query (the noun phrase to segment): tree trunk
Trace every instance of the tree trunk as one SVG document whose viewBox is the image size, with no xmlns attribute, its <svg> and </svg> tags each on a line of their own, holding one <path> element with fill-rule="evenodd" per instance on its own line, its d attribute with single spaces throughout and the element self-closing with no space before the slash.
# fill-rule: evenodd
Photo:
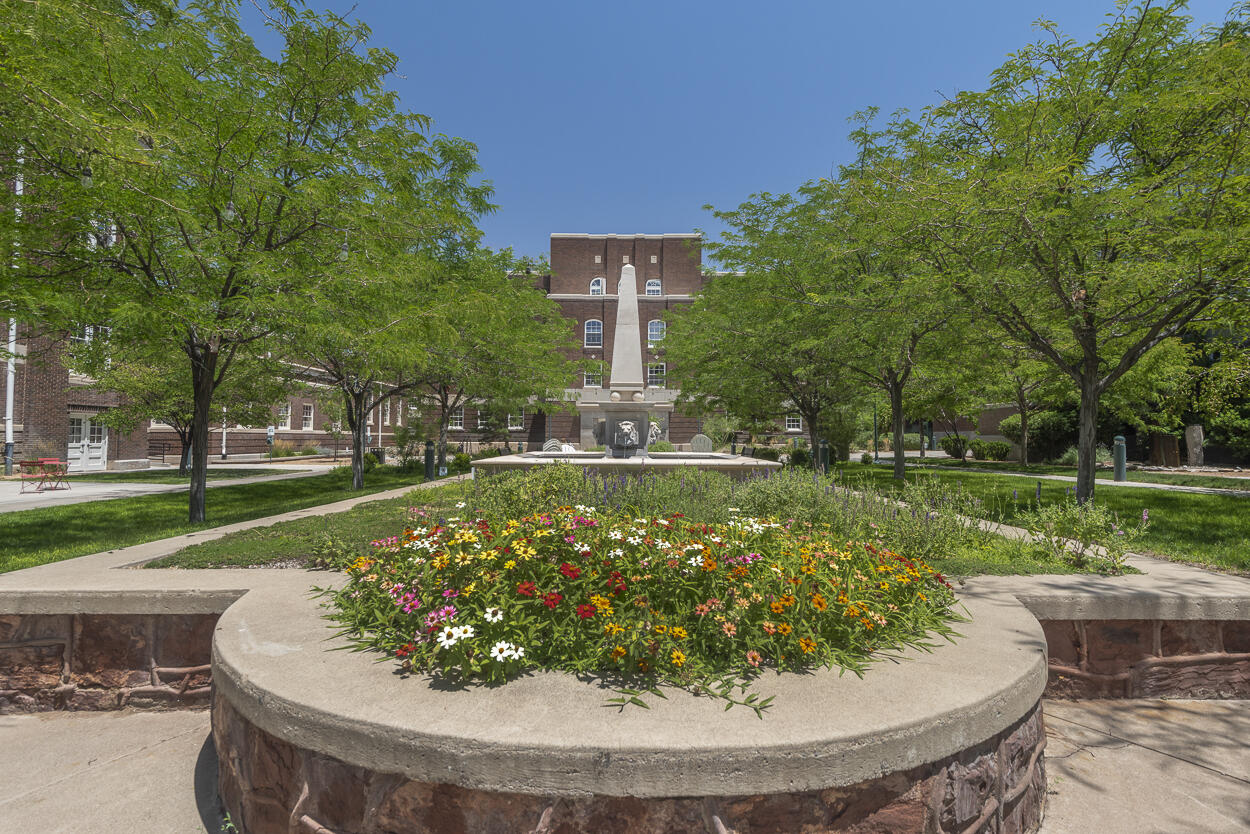
<svg viewBox="0 0 1250 834">
<path fill-rule="evenodd" d="M 449 425 L 449 417 L 444 410 L 443 415 L 440 419 L 437 449 L 437 459 L 436 466 L 440 472 L 447 464 L 447 449 Z"/>
<path fill-rule="evenodd" d="M 191 457 L 191 450 L 192 446 L 189 431 L 185 435 L 180 433 L 180 454 L 178 474 L 181 476 L 186 476 L 190 473 Z"/>
<path fill-rule="evenodd" d="M 366 442 L 365 438 L 366 420 L 365 404 L 366 394 L 362 393 L 344 391 L 344 398 L 346 414 L 352 438 L 352 455 L 351 459 L 352 481 L 352 490 L 360 490 L 364 488 L 364 458 Z"/>
<path fill-rule="evenodd" d="M 1028 466 L 1028 440 L 1029 436 L 1028 429 L 1028 424 L 1029 418 L 1027 409 L 1020 409 L 1021 423 L 1021 462 L 1022 466 Z"/>
<path fill-rule="evenodd" d="M 889 390 L 892 414 L 892 429 L 894 452 L 893 477 L 901 480 L 905 478 L 904 422 L 903 409 L 903 384 L 895 380 L 890 383 Z"/>
<path fill-rule="evenodd" d="M 198 356 L 192 359 L 191 366 L 194 401 L 193 417 L 191 429 L 191 474 L 189 492 L 189 521 L 194 524 L 206 522 L 205 503 L 209 417 L 215 385 L 215 370 L 218 354 L 210 345 L 197 349 Z"/>
<path fill-rule="evenodd" d="M 1097 416 L 1100 392 L 1096 380 L 1087 377 L 1082 380 L 1079 416 L 1078 455 L 1076 500 L 1082 505 L 1093 498 L 1095 485 Z"/>
</svg>

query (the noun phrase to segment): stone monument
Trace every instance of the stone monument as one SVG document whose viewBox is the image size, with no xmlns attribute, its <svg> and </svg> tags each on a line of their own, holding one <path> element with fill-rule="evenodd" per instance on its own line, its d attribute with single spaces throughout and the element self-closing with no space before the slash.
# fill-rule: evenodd
<svg viewBox="0 0 1250 834">
<path fill-rule="evenodd" d="M 605 443 L 609 456 L 625 458 L 638 454 L 645 454 L 650 439 L 648 430 L 650 422 L 645 402 L 643 369 L 636 276 L 635 267 L 631 264 L 623 265 L 617 292 L 617 309 L 608 400 L 601 406 L 606 422 Z"/>
</svg>

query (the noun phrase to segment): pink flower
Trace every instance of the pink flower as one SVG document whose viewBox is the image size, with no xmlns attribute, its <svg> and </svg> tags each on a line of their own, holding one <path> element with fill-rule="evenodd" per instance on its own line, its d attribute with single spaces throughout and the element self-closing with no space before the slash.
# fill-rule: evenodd
<svg viewBox="0 0 1250 834">
<path fill-rule="evenodd" d="M 753 667 L 758 667 L 763 659 L 757 650 L 749 650 L 746 654 L 746 661 Z"/>
<path fill-rule="evenodd" d="M 731 637 L 736 635 L 736 625 L 728 621 L 722 622 L 722 630 L 726 635 Z"/>
</svg>

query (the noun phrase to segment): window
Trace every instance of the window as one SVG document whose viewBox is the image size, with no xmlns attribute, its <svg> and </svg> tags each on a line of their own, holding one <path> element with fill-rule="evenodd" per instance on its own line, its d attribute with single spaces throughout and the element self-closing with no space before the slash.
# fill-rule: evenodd
<svg viewBox="0 0 1250 834">
<path fill-rule="evenodd" d="M 97 325 L 79 325 L 77 329 L 70 334 L 70 340 L 75 343 L 81 345 L 86 345 L 97 339 L 104 340 L 108 338 L 111 329 L 109 327 Z"/>
<path fill-rule="evenodd" d="M 584 346 L 591 347 L 601 348 L 603 345 L 603 323 L 599 320 L 589 320 L 585 323 L 584 330 Z"/>
<path fill-rule="evenodd" d="M 666 331 L 666 323 L 661 320 L 651 320 L 648 324 L 648 348 L 654 348 L 656 344 L 664 339 Z"/>
<path fill-rule="evenodd" d="M 598 370 L 594 372 L 584 372 L 584 388 L 596 388 L 601 387 L 603 382 L 602 369 L 601 363 Z"/>
<path fill-rule="evenodd" d="M 403 426 L 403 402 L 402 398 L 397 398 L 395 406 L 395 422 L 397 426 Z"/>
<path fill-rule="evenodd" d="M 785 428 L 787 432 L 798 432 L 803 430 L 802 418 L 798 416 L 786 416 L 785 421 Z"/>
<path fill-rule="evenodd" d="M 291 423 L 291 408 L 289 403 L 279 405 L 277 423 L 279 428 L 286 429 L 290 429 Z"/>
<path fill-rule="evenodd" d="M 645 290 L 645 296 L 659 296 L 662 294 L 661 289 L 661 281 L 658 279 L 650 279 L 646 281 Z"/>
<path fill-rule="evenodd" d="M 651 387 L 664 388 L 666 385 L 666 367 L 665 363 L 651 363 L 647 365 L 647 384 Z"/>
<path fill-rule="evenodd" d="M 488 429 L 489 419 L 485 406 L 483 406 L 477 410 L 476 426 L 479 431 Z"/>
<path fill-rule="evenodd" d="M 311 404 L 304 404 L 302 407 L 302 419 L 301 428 L 306 431 L 313 429 L 314 411 L 314 406 Z"/>
<path fill-rule="evenodd" d="M 104 443 L 107 433 L 107 427 L 97 423 L 94 420 L 89 423 L 89 431 L 88 440 L 91 445 L 98 445 Z"/>
<path fill-rule="evenodd" d="M 464 409 L 462 407 L 450 413 L 448 425 L 449 429 L 460 430 L 464 430 Z"/>
<path fill-rule="evenodd" d="M 523 410 L 521 413 L 516 415 L 509 413 L 507 416 L 507 426 L 509 431 L 520 431 L 524 429 L 524 424 L 525 416 Z"/>
<path fill-rule="evenodd" d="M 602 263 L 602 255 L 595 255 L 594 258 L 594 263 L 598 264 Z"/>
<path fill-rule="evenodd" d="M 650 258 L 650 263 L 655 264 L 659 263 L 658 262 L 658 256 L 656 255 L 651 255 Z"/>
<path fill-rule="evenodd" d="M 391 403 L 389 399 L 384 401 L 383 408 L 383 424 L 389 426 L 391 423 Z"/>
<path fill-rule="evenodd" d="M 629 263 L 629 256 L 627 255 L 623 255 L 622 258 L 622 263 L 627 264 Z"/>
<path fill-rule="evenodd" d="M 604 295 L 604 277 L 594 277 L 590 283 L 590 295 L 595 296 L 599 296 Z"/>
</svg>

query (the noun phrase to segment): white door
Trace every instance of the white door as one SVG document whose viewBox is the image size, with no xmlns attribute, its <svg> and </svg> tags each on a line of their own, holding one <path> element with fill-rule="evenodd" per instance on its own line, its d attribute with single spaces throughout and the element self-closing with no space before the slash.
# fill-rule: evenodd
<svg viewBox="0 0 1250 834">
<path fill-rule="evenodd" d="M 90 415 L 71 415 L 69 419 L 69 431 L 67 455 L 68 470 L 73 471 L 81 471 L 104 470 L 107 465 L 108 430 L 106 426 L 93 422 Z"/>
</svg>

